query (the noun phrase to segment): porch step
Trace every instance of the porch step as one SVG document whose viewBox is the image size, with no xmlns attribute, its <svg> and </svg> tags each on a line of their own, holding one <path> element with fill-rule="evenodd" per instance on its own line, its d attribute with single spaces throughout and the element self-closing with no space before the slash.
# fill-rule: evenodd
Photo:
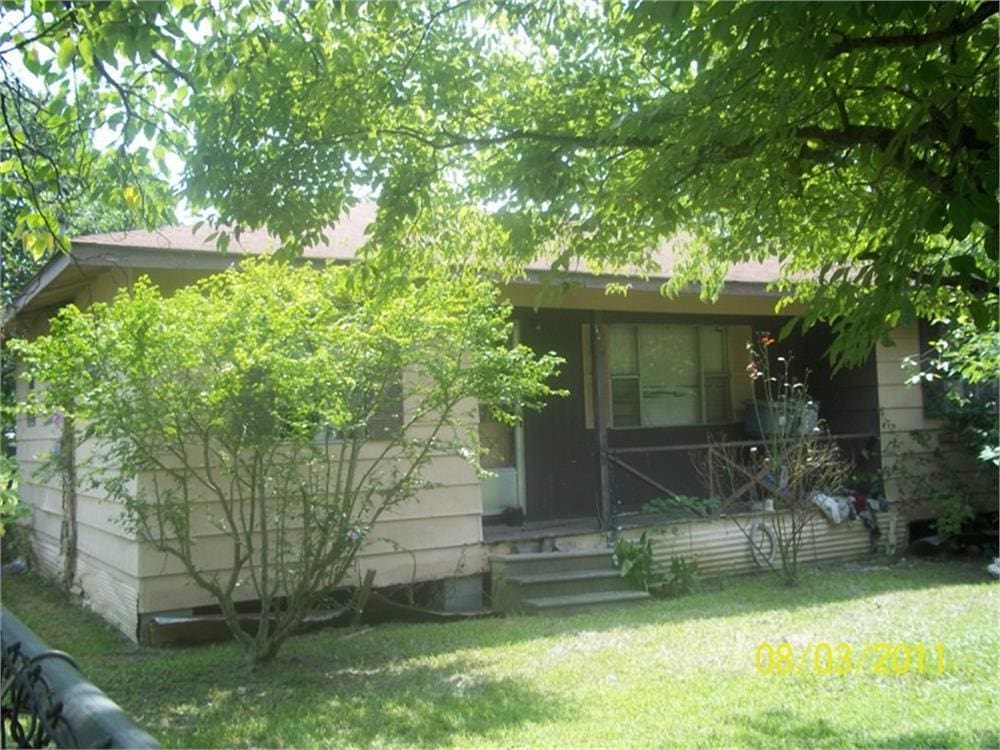
<svg viewBox="0 0 1000 750">
<path fill-rule="evenodd" d="M 508 576 L 529 575 L 533 574 L 606 570 L 613 568 L 612 550 L 606 548 L 501 555 L 490 556 L 490 560 L 494 569 L 503 568 Z"/>
<path fill-rule="evenodd" d="M 534 599 L 552 596 L 561 596 L 591 593 L 597 591 L 628 591 L 628 584 L 616 568 L 609 568 L 605 570 L 589 570 L 574 572 L 545 573 L 509 576 L 507 580 L 508 585 L 516 586 L 522 600 L 529 598 Z"/>
<path fill-rule="evenodd" d="M 646 592 L 626 590 L 624 591 L 610 591 L 572 595 L 552 596 L 524 599 L 521 603 L 525 613 L 548 614 L 574 614 L 593 611 L 622 605 L 650 600 L 650 595 Z"/>
<path fill-rule="evenodd" d="M 649 599 L 648 594 L 631 590 L 614 565 L 612 550 L 603 548 L 501 555 L 491 556 L 492 603 L 495 609 L 505 613 L 529 613 L 568 614 Z"/>
</svg>

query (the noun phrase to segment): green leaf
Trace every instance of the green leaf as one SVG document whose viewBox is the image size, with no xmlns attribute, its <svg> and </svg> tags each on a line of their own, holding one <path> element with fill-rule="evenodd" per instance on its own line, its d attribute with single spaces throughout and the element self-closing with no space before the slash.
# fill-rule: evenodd
<svg viewBox="0 0 1000 750">
<path fill-rule="evenodd" d="M 968 278 L 973 276 L 979 274 L 979 270 L 977 266 L 976 257 L 965 253 L 964 255 L 954 256 L 948 259 L 949 265 L 959 274 L 964 278 Z"/>
<path fill-rule="evenodd" d="M 949 216 L 952 226 L 950 235 L 956 239 L 964 239 L 969 235 L 975 215 L 975 208 L 971 202 L 960 196 L 953 199 L 949 206 Z"/>
<path fill-rule="evenodd" d="M 783 325 L 782 326 L 779 333 L 779 339 L 784 340 L 793 333 L 799 321 L 797 318 L 792 318 Z"/>
<path fill-rule="evenodd" d="M 76 44 L 72 38 L 67 37 L 60 42 L 56 55 L 56 60 L 60 67 L 67 67 L 76 52 Z"/>
<path fill-rule="evenodd" d="M 989 306 L 981 300 L 976 300 L 971 304 L 969 309 L 975 325 L 980 331 L 987 331 L 994 327 L 996 319 L 996 311 L 995 307 Z"/>
<path fill-rule="evenodd" d="M 88 65 L 93 63 L 93 53 L 92 42 L 88 36 L 85 35 L 80 38 L 78 49 L 82 59 Z"/>
</svg>

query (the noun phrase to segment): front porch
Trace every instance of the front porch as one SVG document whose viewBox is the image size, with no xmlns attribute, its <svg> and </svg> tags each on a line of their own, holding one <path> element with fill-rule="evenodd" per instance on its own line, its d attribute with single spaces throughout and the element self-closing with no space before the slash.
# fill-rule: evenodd
<svg viewBox="0 0 1000 750">
<path fill-rule="evenodd" d="M 620 537 L 636 540 L 645 533 L 651 541 L 655 569 L 668 571 L 674 558 L 697 563 L 699 574 L 707 578 L 765 571 L 769 566 L 754 556 L 746 532 L 753 523 L 773 524 L 775 512 L 761 511 L 705 517 L 634 513 L 619 517 L 617 526 L 605 532 L 595 517 L 542 522 L 529 522 L 514 527 L 491 524 L 484 526 L 484 558 L 489 564 L 490 605 L 497 611 L 548 614 L 578 612 L 644 601 L 648 594 L 628 590 L 612 557 L 613 539 Z M 859 519 L 834 525 L 818 513 L 805 528 L 799 561 L 804 564 L 870 557 L 875 554 L 892 555 L 906 543 L 906 526 L 897 507 L 874 514 L 877 536 Z"/>
<path fill-rule="evenodd" d="M 652 500 L 665 497 L 708 498 L 716 494 L 702 470 L 711 446 L 751 448 L 757 438 L 750 432 L 746 405 L 753 399 L 752 382 L 745 372 L 746 344 L 758 331 L 779 330 L 788 319 L 773 316 L 681 315 L 541 309 L 517 311 L 519 340 L 538 351 L 555 351 L 567 360 L 555 385 L 569 394 L 551 401 L 543 410 L 526 414 L 523 427 L 509 431 L 481 416 L 480 440 L 492 450 L 486 466 L 498 476 L 482 483 L 488 542 L 528 542 L 610 530 L 627 523 Z M 860 490 L 878 494 L 879 442 L 878 382 L 874 358 L 857 368 L 833 372 L 824 356 L 832 340 L 828 331 L 814 329 L 771 346 L 772 355 L 791 358 L 819 408 L 821 424 L 855 466 Z M 694 362 L 680 363 L 686 347 L 697 353 Z"/>
</svg>

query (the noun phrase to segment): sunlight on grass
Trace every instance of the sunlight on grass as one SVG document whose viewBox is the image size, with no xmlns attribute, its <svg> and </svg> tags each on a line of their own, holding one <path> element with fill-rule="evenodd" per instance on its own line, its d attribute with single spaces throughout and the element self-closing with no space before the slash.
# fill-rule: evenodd
<svg viewBox="0 0 1000 750">
<path fill-rule="evenodd" d="M 64 605 L 58 592 L 30 577 L 4 581 L 4 602 L 51 644 L 76 654 L 88 675 L 166 745 L 179 747 L 278 746 L 646 747 L 650 746 L 841 747 L 996 747 L 1000 742 L 998 590 L 977 565 L 922 563 L 867 569 L 859 565 L 818 568 L 796 589 L 786 589 L 767 576 L 730 580 L 723 590 L 608 612 L 562 619 L 519 618 L 436 625 L 388 625 L 343 637 L 347 631 L 330 630 L 294 638 L 271 667 L 248 673 L 237 648 L 229 644 L 182 650 L 144 648 L 126 643 L 90 615 Z M 855 650 L 876 642 L 944 645 L 944 673 L 819 675 L 814 669 L 786 676 L 757 674 L 754 649 L 762 642 L 790 644 L 796 654 L 817 643 L 849 643 Z"/>
</svg>

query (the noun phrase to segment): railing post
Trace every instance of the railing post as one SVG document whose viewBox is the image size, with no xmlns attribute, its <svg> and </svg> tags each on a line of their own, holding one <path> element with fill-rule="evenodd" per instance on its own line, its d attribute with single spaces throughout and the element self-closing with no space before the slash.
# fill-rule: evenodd
<svg viewBox="0 0 1000 750">
<path fill-rule="evenodd" d="M 600 486 L 600 506 L 602 527 L 606 530 L 613 530 L 608 453 L 608 412 L 607 375 L 608 371 L 606 343 L 602 334 L 602 316 L 600 311 L 594 311 L 592 321 L 592 327 L 594 343 L 593 350 L 594 365 L 593 367 L 595 399 L 595 419 L 599 464 Z"/>
<path fill-rule="evenodd" d="M 0 614 L 0 648 L 2 659 L 2 746 L 40 747 L 51 743 L 58 747 L 93 748 L 160 748 L 155 739 L 135 725 L 116 703 L 94 685 L 86 681 L 71 657 L 61 652 L 52 650 L 15 616 L 5 609 Z"/>
<path fill-rule="evenodd" d="M 707 467 L 709 487 L 709 498 L 715 498 L 715 484 L 714 447 L 710 445 L 707 452 Z"/>
</svg>

